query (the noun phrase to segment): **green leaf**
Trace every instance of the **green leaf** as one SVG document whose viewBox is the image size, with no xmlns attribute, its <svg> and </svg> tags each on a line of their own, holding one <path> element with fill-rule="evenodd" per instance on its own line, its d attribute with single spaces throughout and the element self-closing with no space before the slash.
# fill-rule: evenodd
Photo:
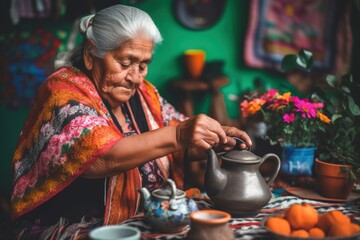
<svg viewBox="0 0 360 240">
<path fill-rule="evenodd" d="M 336 87 L 336 77 L 333 75 L 329 74 L 326 76 L 326 80 L 328 84 L 328 85 L 334 88 Z"/>
<path fill-rule="evenodd" d="M 284 133 L 287 134 L 291 135 L 293 133 L 293 129 L 289 128 L 291 127 L 286 126 L 284 129 Z"/>
<path fill-rule="evenodd" d="M 327 97 L 324 90 L 321 88 L 316 86 L 313 88 L 313 92 L 309 92 L 311 93 L 309 94 L 311 99 L 318 99 L 322 102 L 326 101 Z"/>
<path fill-rule="evenodd" d="M 349 176 L 349 177 L 351 181 L 355 181 L 357 179 L 356 174 L 352 171 L 350 169 Z"/>
<path fill-rule="evenodd" d="M 343 117 L 342 114 L 333 114 L 332 118 L 331 119 L 332 122 L 334 122 L 338 119 L 342 118 Z"/>
<path fill-rule="evenodd" d="M 298 54 L 289 54 L 284 57 L 281 63 L 281 69 L 283 72 L 287 72 L 296 68 L 299 68 L 304 70 L 309 71 L 311 70 L 313 63 L 313 57 L 312 52 L 305 50 L 306 49 L 301 49 Z"/>
<path fill-rule="evenodd" d="M 312 52 L 304 49 L 301 49 L 298 55 L 298 57 L 297 62 L 301 64 L 305 69 L 305 70 L 310 71 L 312 67 L 313 63 L 313 56 Z"/>
<path fill-rule="evenodd" d="M 353 76 L 350 74 L 346 74 L 342 76 L 341 81 L 342 84 L 349 85 L 353 83 L 354 82 L 353 80 Z"/>
<path fill-rule="evenodd" d="M 349 87 L 345 86 L 342 86 L 342 90 L 346 93 L 351 93 L 351 89 L 350 91 Z"/>
<path fill-rule="evenodd" d="M 360 116 L 360 110 L 359 106 L 355 103 L 354 99 L 350 96 L 348 96 L 348 105 L 351 112 L 354 116 Z"/>
</svg>

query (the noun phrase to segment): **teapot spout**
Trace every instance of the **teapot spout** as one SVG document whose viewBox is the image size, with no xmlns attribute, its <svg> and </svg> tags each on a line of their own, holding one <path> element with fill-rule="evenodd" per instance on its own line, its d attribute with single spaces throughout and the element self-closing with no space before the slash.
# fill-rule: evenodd
<svg viewBox="0 0 360 240">
<path fill-rule="evenodd" d="M 145 203 L 146 202 L 151 201 L 151 195 L 147 188 L 143 187 L 144 188 L 138 189 L 138 191 L 143 199 Z"/>
<path fill-rule="evenodd" d="M 214 150 L 210 149 L 209 148 L 206 152 L 208 157 L 206 166 L 205 175 L 205 186 L 206 192 L 209 196 L 213 196 L 216 195 L 222 191 L 225 187 L 227 183 L 227 176 L 226 172 L 222 169 L 220 168 L 217 156 Z"/>
</svg>

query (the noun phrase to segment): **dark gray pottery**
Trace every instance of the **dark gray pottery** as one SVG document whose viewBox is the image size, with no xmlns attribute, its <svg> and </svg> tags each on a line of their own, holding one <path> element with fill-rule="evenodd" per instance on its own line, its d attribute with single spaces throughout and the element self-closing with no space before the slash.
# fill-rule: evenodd
<svg viewBox="0 0 360 240">
<path fill-rule="evenodd" d="M 280 160 L 278 156 L 271 153 L 266 155 L 262 158 L 255 155 L 251 152 L 246 150 L 234 150 L 220 155 L 222 163 L 220 167 L 217 155 L 214 150 L 210 149 L 207 152 L 208 158 L 205 175 L 205 186 L 206 192 L 209 197 L 214 203 L 216 208 L 227 212 L 236 217 L 246 217 L 255 216 L 270 200 L 272 196 L 269 187 L 276 177 L 280 168 Z M 265 180 L 258 169 L 264 161 L 272 159 L 276 165 L 272 174 L 269 179 Z"/>
</svg>

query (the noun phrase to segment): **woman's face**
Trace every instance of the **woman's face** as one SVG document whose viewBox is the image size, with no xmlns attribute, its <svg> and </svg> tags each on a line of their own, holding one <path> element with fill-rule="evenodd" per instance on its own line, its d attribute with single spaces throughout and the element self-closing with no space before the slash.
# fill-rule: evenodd
<svg viewBox="0 0 360 240">
<path fill-rule="evenodd" d="M 93 81 L 102 98 L 108 101 L 111 107 L 116 107 L 123 103 L 127 102 L 134 94 L 137 88 L 143 81 L 148 71 L 148 65 L 152 58 L 153 49 L 154 45 L 152 40 L 140 37 L 126 41 L 117 49 L 107 53 L 103 59 L 97 58 L 92 56 L 91 59 L 92 63 L 90 68 L 86 67 L 90 70 Z"/>
</svg>

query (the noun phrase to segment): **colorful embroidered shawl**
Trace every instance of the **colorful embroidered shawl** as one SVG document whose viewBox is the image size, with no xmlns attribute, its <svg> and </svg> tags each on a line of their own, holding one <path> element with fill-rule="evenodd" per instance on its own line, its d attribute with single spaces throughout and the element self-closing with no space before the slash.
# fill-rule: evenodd
<svg viewBox="0 0 360 240">
<path fill-rule="evenodd" d="M 12 214 L 13 220 L 30 211 L 51 198 L 65 188 L 85 171 L 95 161 L 123 137 L 112 120 L 110 115 L 90 79 L 80 71 L 74 68 L 61 68 L 49 77 L 45 83 L 40 88 L 31 111 L 20 136 L 18 145 L 15 152 L 13 161 L 14 167 L 14 185 L 11 199 L 12 207 Z M 104 216 L 104 224 L 115 224 L 134 215 L 136 210 L 139 199 L 137 191 L 141 186 L 141 182 L 138 169 L 136 168 L 110 178 L 107 187 L 106 210 Z M 138 91 L 150 112 L 144 111 L 146 115 L 151 113 L 159 127 L 170 124 L 178 124 L 177 119 L 165 119 L 162 107 L 162 100 L 155 87 L 145 80 Z M 170 176 L 176 181 L 179 188 L 183 188 L 183 165 L 181 160 L 174 161 L 174 157 L 182 159 L 183 155 L 179 152 L 168 156 L 170 163 Z"/>
</svg>

